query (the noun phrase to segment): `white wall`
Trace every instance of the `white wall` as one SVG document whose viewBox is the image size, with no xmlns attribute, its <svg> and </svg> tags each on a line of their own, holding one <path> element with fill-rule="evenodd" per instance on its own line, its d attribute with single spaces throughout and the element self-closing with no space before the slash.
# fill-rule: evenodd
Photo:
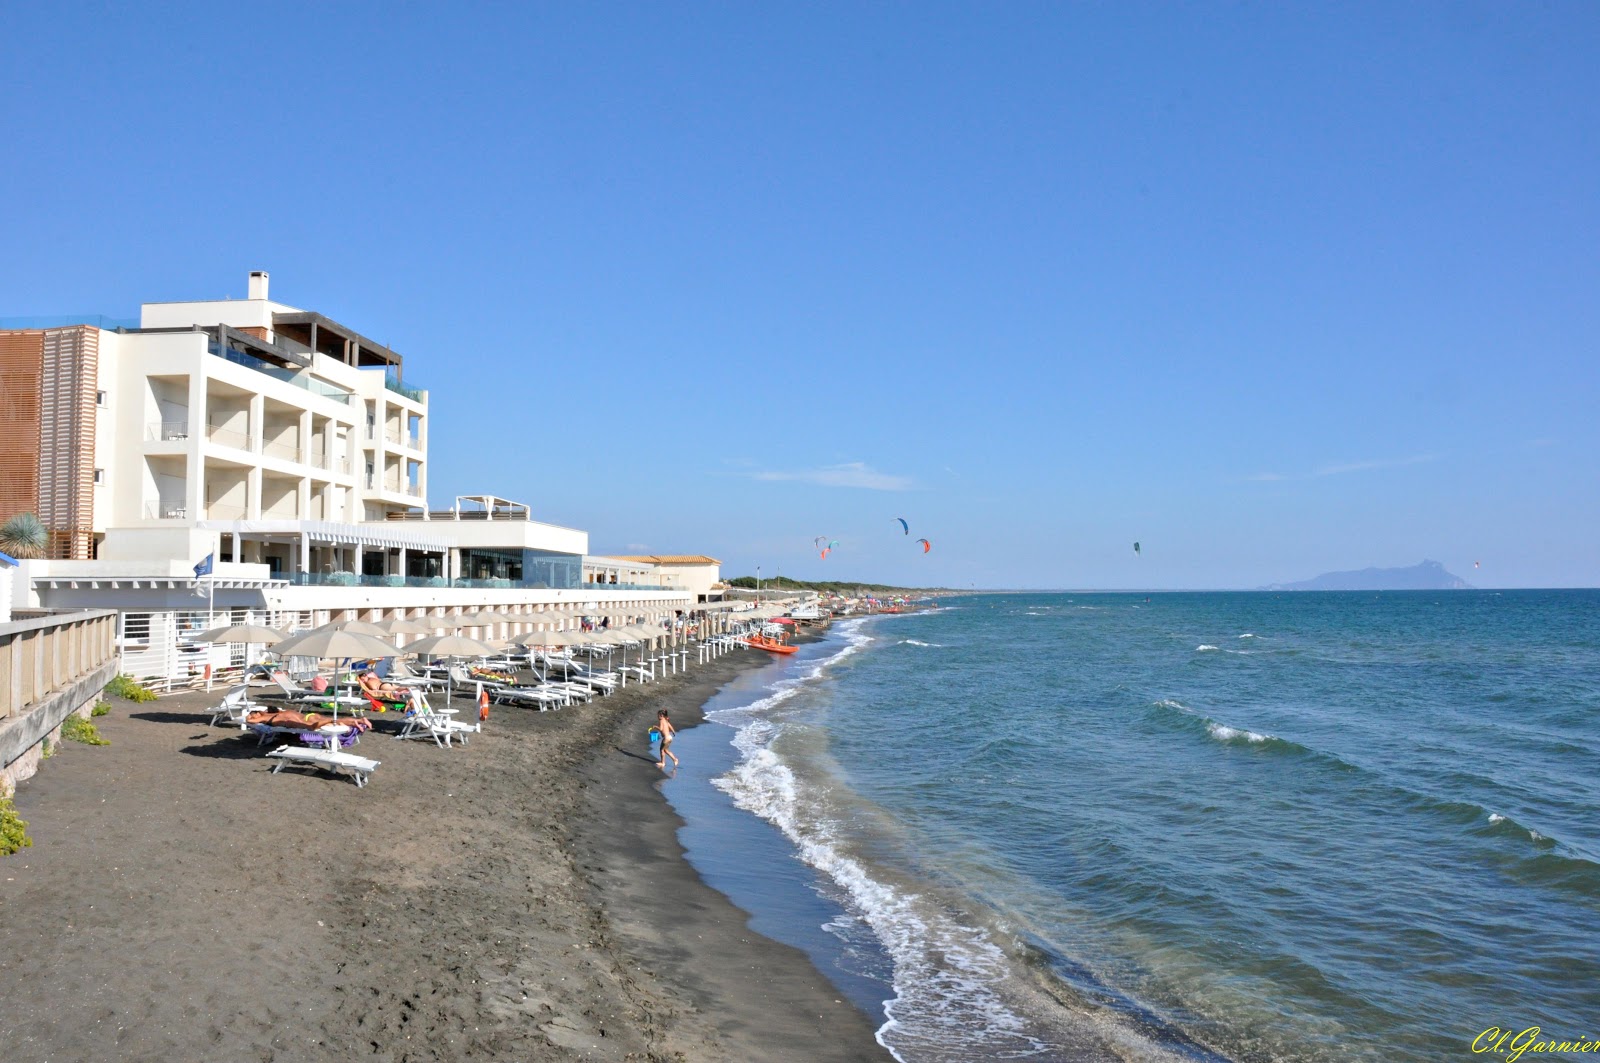
<svg viewBox="0 0 1600 1063">
<path fill-rule="evenodd" d="M 222 324 L 237 328 L 272 328 L 272 314 L 277 313 L 300 313 L 297 308 L 267 300 L 236 299 L 232 300 L 146 303 L 141 306 L 141 328 L 167 328 Z"/>
</svg>

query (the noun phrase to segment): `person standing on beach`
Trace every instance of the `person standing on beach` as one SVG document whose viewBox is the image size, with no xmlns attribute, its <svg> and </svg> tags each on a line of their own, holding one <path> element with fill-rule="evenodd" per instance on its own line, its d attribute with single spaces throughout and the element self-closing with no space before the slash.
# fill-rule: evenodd
<svg viewBox="0 0 1600 1063">
<path fill-rule="evenodd" d="M 668 709 L 658 710 L 658 719 L 657 726 L 661 736 L 661 751 L 662 759 L 656 763 L 658 768 L 664 768 L 666 759 L 670 758 L 675 769 L 679 764 L 679 759 L 669 750 L 675 734 L 675 728 L 670 721 Z"/>
</svg>

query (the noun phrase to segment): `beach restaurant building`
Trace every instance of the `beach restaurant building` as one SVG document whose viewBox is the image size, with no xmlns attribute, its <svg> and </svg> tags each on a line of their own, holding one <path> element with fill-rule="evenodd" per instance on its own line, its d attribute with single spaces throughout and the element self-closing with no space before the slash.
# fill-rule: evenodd
<svg viewBox="0 0 1600 1063">
<path fill-rule="evenodd" d="M 195 644 L 190 637 L 210 626 L 246 621 L 293 629 L 344 619 L 446 618 L 489 608 L 506 614 L 610 609 L 662 615 L 695 600 L 645 568 L 614 585 L 585 579 L 588 533 L 535 520 L 529 506 L 488 495 L 459 496 L 448 510 L 427 507 L 428 392 L 405 378 L 402 356 L 335 320 L 270 299 L 267 273 L 252 272 L 244 299 L 144 304 L 136 322 L 89 318 L 0 320 L 0 520 L 34 511 L 50 533 L 45 559 L 22 561 L 14 575 L 16 609 L 115 607 L 125 670 L 164 687 L 243 664 L 239 646 Z M 487 638 L 540 626 L 530 622 L 477 632 Z"/>
</svg>

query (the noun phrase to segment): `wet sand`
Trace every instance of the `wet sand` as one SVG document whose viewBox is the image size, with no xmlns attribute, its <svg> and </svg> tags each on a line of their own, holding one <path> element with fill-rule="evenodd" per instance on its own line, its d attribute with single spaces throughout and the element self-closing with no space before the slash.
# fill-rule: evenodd
<svg viewBox="0 0 1600 1063">
<path fill-rule="evenodd" d="M 184 694 L 141 706 L 121 701 L 98 722 L 111 747 L 65 744 L 15 796 L 35 846 L 0 861 L 0 1055 L 9 1060 L 457 1060 L 888 1060 L 873 1038 L 878 1023 L 844 999 L 801 952 L 750 932 L 746 915 L 698 879 L 675 840 L 678 823 L 640 739 L 662 705 L 682 728 L 695 725 L 705 700 L 741 669 L 760 663 L 753 651 L 733 653 L 683 675 L 552 713 L 496 705 L 484 732 L 463 749 L 391 740 L 392 717 L 351 751 L 383 762 L 365 790 L 329 773 L 290 769 L 274 776 L 253 735 L 206 724 L 216 695 Z"/>
</svg>

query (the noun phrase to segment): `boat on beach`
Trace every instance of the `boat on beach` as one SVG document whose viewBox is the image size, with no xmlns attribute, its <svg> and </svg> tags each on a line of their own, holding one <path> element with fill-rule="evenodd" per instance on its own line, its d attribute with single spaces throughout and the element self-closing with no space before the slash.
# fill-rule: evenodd
<svg viewBox="0 0 1600 1063">
<path fill-rule="evenodd" d="M 786 654 L 792 654 L 797 651 L 797 647 L 785 644 L 768 636 L 758 635 L 750 635 L 745 640 L 749 645 L 775 653 Z"/>
</svg>

